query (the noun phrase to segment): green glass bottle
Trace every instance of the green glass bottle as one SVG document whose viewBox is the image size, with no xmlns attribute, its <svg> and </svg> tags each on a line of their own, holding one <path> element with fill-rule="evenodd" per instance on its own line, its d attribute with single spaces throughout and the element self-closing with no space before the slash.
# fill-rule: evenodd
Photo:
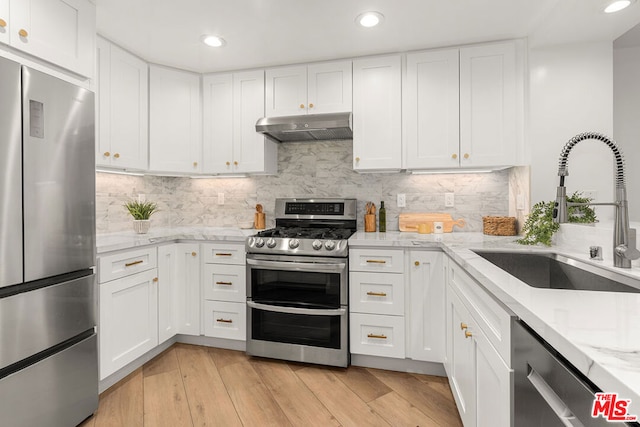
<svg viewBox="0 0 640 427">
<path fill-rule="evenodd" d="M 386 210 L 384 205 L 384 201 L 380 201 L 379 218 L 379 232 L 386 232 Z"/>
</svg>

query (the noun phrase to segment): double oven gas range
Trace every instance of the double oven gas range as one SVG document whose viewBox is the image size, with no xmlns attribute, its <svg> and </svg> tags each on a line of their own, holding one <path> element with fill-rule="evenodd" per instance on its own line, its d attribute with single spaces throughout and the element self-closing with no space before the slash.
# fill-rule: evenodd
<svg viewBox="0 0 640 427">
<path fill-rule="evenodd" d="M 303 362 L 345 367 L 349 365 L 348 332 L 348 239 L 356 230 L 356 199 L 302 199 L 277 199 L 275 207 L 276 227 L 249 237 L 246 242 L 247 262 L 247 353 L 251 355 Z"/>
</svg>

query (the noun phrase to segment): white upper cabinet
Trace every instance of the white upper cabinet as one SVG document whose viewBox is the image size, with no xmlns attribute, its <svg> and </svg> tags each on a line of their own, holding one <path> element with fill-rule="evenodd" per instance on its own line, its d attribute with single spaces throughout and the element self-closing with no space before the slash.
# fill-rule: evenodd
<svg viewBox="0 0 640 427">
<path fill-rule="evenodd" d="M 255 131 L 255 125 L 258 119 L 264 117 L 264 71 L 258 70 L 230 74 L 208 75 L 203 78 L 204 122 L 204 165 L 203 172 L 216 174 L 243 173 L 262 173 L 273 174 L 277 172 L 277 145 Z"/>
<path fill-rule="evenodd" d="M 517 147 L 522 139 L 521 120 L 522 102 L 522 76 L 517 76 L 516 47 L 514 41 L 497 44 L 460 48 L 460 165 L 465 167 L 514 165 L 517 161 Z"/>
<path fill-rule="evenodd" d="M 400 170 L 402 166 L 401 97 L 401 55 L 388 56 L 360 59 L 353 61 L 353 169 L 360 172 L 369 171 L 389 171 Z"/>
<path fill-rule="evenodd" d="M 407 71 L 404 86 L 405 100 L 403 114 L 405 134 L 405 169 L 465 168 L 507 166 L 518 164 L 523 141 L 523 73 L 517 54 L 517 42 L 502 42 L 493 44 L 452 49 L 421 52 L 407 55 Z"/>
<path fill-rule="evenodd" d="M 265 113 L 266 117 L 339 112 L 349 112 L 352 108 L 352 61 L 340 61 L 314 64 L 307 66 L 296 66 L 271 69 L 266 71 L 266 90 Z"/>
<path fill-rule="evenodd" d="M 0 42 L 8 43 L 15 48 L 67 69 L 84 77 L 92 78 L 94 74 L 94 58 L 96 34 L 96 18 L 95 5 L 87 0 L 0 0 Z"/>
<path fill-rule="evenodd" d="M 425 52 L 407 55 L 407 72 L 404 86 L 405 92 L 405 101 L 403 113 L 405 128 L 406 159 L 405 164 L 407 169 L 430 167 L 457 167 L 459 146 L 459 54 L 458 49 Z"/>
<path fill-rule="evenodd" d="M 152 171 L 184 174 L 201 172 L 202 143 L 200 81 L 200 75 L 188 72 L 151 65 L 150 70 L 150 167 Z"/>
<path fill-rule="evenodd" d="M 98 69 L 97 74 L 98 85 L 97 102 L 97 134 L 96 165 L 115 168 L 145 170 L 148 166 L 148 67 L 145 62 L 101 38 L 97 38 Z"/>
</svg>

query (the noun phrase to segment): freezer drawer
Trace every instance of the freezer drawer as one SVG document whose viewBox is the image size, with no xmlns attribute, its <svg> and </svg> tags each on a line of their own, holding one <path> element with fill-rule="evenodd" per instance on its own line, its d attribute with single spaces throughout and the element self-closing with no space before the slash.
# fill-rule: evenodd
<svg viewBox="0 0 640 427">
<path fill-rule="evenodd" d="M 75 426 L 97 410 L 98 401 L 97 336 L 95 334 L 64 350 L 0 380 L 0 412 L 3 426 L 10 427 L 37 426 L 62 427 Z"/>
<path fill-rule="evenodd" d="M 95 274 L 0 299 L 0 369 L 60 343 L 94 327 L 96 323 L 97 302 L 96 295 Z"/>
</svg>

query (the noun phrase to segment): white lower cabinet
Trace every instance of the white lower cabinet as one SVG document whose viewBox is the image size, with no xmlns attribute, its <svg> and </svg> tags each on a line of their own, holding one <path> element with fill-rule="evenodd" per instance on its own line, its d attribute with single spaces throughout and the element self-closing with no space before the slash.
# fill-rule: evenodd
<svg viewBox="0 0 640 427">
<path fill-rule="evenodd" d="M 203 282 L 203 332 L 204 336 L 244 341 L 246 337 L 246 274 L 244 245 L 227 243 L 203 244 L 204 261 L 203 268 L 204 275 Z"/>
<path fill-rule="evenodd" d="M 490 328 L 485 319 L 497 318 L 508 313 L 503 312 L 478 310 L 473 301 L 465 297 L 465 284 L 455 278 L 467 274 L 450 259 L 447 273 L 448 281 L 446 292 L 446 361 L 445 366 L 453 394 L 462 420 L 465 427 L 504 426 L 511 426 L 511 416 L 513 381 L 513 371 L 497 349 L 489 339 L 486 332 Z"/>
<path fill-rule="evenodd" d="M 177 297 L 178 333 L 189 335 L 201 335 L 201 278 L 200 269 L 201 257 L 200 244 L 194 243 L 180 243 L 176 245 L 176 280 L 178 292 Z"/>
<path fill-rule="evenodd" d="M 177 250 L 178 245 L 174 244 L 158 246 L 158 341 L 159 345 L 177 334 L 179 321 L 177 300 L 179 296 L 178 293 L 176 264 Z"/>
<path fill-rule="evenodd" d="M 443 260 L 444 254 L 438 251 L 423 251 L 409 250 L 408 281 L 407 305 L 408 309 L 407 322 L 407 357 L 416 360 L 435 362 L 443 362 L 445 348 L 445 317 L 444 313 L 445 303 L 445 290 Z"/>
<path fill-rule="evenodd" d="M 100 284 L 100 315 L 99 334 L 100 356 L 100 379 L 103 379 L 158 345 L 158 272 L 154 265 L 152 269 Z"/>
</svg>

